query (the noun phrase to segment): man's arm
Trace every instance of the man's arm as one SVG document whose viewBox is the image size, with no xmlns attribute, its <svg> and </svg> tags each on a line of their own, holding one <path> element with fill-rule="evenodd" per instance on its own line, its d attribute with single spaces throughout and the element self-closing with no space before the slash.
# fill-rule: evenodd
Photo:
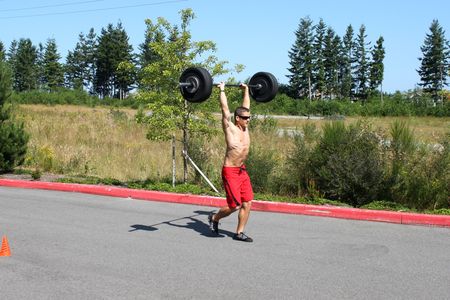
<svg viewBox="0 0 450 300">
<path fill-rule="evenodd" d="M 218 86 L 220 90 L 220 96 L 219 94 L 220 103 L 222 114 L 222 124 L 224 129 L 229 127 L 230 117 L 231 113 L 230 113 L 225 92 L 225 83 L 223 82 L 221 82 Z"/>
<path fill-rule="evenodd" d="M 243 98 L 242 107 L 246 107 L 246 108 L 250 109 L 250 103 L 249 88 L 246 84 L 242 83 L 241 84 L 240 86 L 243 91 Z"/>
</svg>

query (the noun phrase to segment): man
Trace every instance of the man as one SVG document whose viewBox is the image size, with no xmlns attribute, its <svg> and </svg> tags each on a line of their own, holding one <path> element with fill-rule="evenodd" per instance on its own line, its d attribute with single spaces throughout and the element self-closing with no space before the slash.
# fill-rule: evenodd
<svg viewBox="0 0 450 300">
<path fill-rule="evenodd" d="M 210 214 L 209 219 L 211 230 L 218 235 L 219 231 L 218 227 L 220 219 L 228 216 L 234 212 L 239 210 L 237 228 L 235 233 L 233 239 L 246 242 L 253 242 L 253 239 L 249 237 L 244 233 L 244 229 L 247 223 L 253 198 L 253 192 L 250 180 L 244 164 L 249 152 L 250 144 L 250 140 L 248 126 L 250 119 L 250 105 L 249 88 L 245 83 L 240 86 L 243 91 L 243 97 L 242 106 L 237 108 L 234 115 L 234 123 L 232 122 L 225 92 L 225 85 L 222 81 L 218 86 L 220 89 L 220 96 L 219 96 L 222 113 L 222 125 L 225 136 L 226 146 L 226 152 L 222 172 L 222 176 L 224 187 L 226 192 L 227 206 L 221 207 L 216 214 Z"/>
</svg>

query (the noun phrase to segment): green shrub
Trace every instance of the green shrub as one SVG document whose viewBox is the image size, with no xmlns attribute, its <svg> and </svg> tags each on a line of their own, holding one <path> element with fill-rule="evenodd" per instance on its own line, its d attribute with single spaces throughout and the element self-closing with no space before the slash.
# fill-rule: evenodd
<svg viewBox="0 0 450 300">
<path fill-rule="evenodd" d="M 355 206 L 360 206 L 368 203 L 378 198 L 383 187 L 385 166 L 384 165 L 383 154 L 380 148 L 380 139 L 371 131 L 369 126 L 366 126 L 361 123 L 347 127 L 341 122 L 333 122 L 323 126 L 323 135 L 319 141 L 312 154 L 309 163 L 310 172 L 313 174 L 315 183 L 317 187 L 327 198 L 335 200 L 341 200 Z"/>
<path fill-rule="evenodd" d="M 27 145 L 29 138 L 27 133 L 25 132 L 23 123 L 15 122 L 11 115 L 11 105 L 6 102 L 11 94 L 11 72 L 4 62 L 0 62 L 0 171 L 11 171 L 17 166 L 23 163 L 27 149 Z"/>
<path fill-rule="evenodd" d="M 393 200 L 409 207 L 422 210 L 429 209 L 450 208 L 448 197 L 450 190 L 450 150 L 448 139 L 441 144 L 442 148 L 434 150 L 424 147 L 419 148 L 407 156 L 401 158 L 401 164 L 394 163 L 397 169 L 392 175 L 390 190 L 390 195 Z"/>
</svg>

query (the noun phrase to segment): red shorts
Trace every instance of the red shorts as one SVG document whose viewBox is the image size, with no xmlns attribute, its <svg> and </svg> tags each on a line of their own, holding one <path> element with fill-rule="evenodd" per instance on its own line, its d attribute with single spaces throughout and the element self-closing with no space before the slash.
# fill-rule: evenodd
<svg viewBox="0 0 450 300">
<path fill-rule="evenodd" d="M 252 200 L 254 196 L 249 176 L 244 166 L 238 167 L 230 167 L 224 166 L 222 169 L 222 176 L 224 188 L 226 192 L 226 197 L 229 208 L 235 208 L 240 205 L 244 202 L 248 202 Z"/>
</svg>

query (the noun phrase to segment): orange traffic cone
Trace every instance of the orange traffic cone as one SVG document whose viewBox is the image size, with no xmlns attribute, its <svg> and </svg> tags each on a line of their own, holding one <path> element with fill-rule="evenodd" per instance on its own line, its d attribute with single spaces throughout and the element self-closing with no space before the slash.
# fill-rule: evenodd
<svg viewBox="0 0 450 300">
<path fill-rule="evenodd" d="M 8 241 L 6 236 L 3 236 L 2 243 L 0 251 L 0 257 L 3 256 L 10 256 L 11 254 L 10 247 L 9 249 Z"/>
</svg>

